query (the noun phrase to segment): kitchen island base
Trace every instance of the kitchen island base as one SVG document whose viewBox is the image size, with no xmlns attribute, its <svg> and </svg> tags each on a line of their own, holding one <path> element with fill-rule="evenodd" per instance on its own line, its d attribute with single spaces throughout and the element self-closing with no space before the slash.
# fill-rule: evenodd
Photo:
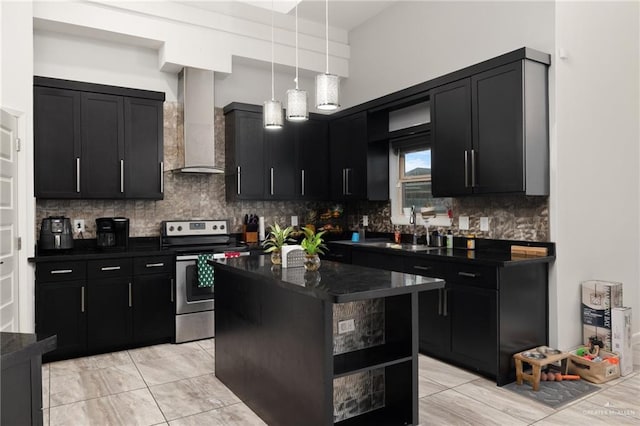
<svg viewBox="0 0 640 426">
<path fill-rule="evenodd" d="M 399 425 L 418 424 L 418 288 L 406 287 L 403 295 L 400 288 L 392 289 L 391 294 L 344 294 L 331 299 L 323 289 L 324 282 L 340 274 L 340 270 L 348 269 L 365 279 L 360 272 L 412 277 L 416 276 L 328 262 L 323 263 L 322 282 L 317 284 L 318 275 L 304 273 L 307 282 L 316 281 L 307 287 L 303 282 L 299 289 L 282 284 L 281 275 L 290 271 L 273 268 L 274 280 L 266 279 L 263 273 L 270 268 L 268 261 L 266 266 L 255 266 L 263 272 L 254 274 L 222 264 L 216 265 L 216 335 L 215 364 L 216 376 L 269 425 L 298 425 L 302 424 L 325 425 Z M 333 342 L 339 334 L 334 314 L 345 303 L 356 300 L 379 300 L 383 313 L 378 322 L 383 328 L 376 338 L 374 330 L 364 331 L 357 340 L 366 347 L 337 354 Z M 345 401 L 354 390 L 370 386 L 358 401 Z M 232 261 L 245 266 L 258 261 L 253 257 Z M 344 384 L 365 376 L 365 381 L 350 389 Z M 428 279 L 435 288 L 443 285 L 441 280 Z"/>
</svg>

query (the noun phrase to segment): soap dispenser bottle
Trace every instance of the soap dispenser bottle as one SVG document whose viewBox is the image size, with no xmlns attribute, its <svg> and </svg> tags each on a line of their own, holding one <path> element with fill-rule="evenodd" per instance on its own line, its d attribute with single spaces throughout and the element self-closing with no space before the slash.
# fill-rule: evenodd
<svg viewBox="0 0 640 426">
<path fill-rule="evenodd" d="M 453 235 L 451 230 L 448 230 L 446 237 L 446 247 L 449 248 L 453 248 Z"/>
</svg>

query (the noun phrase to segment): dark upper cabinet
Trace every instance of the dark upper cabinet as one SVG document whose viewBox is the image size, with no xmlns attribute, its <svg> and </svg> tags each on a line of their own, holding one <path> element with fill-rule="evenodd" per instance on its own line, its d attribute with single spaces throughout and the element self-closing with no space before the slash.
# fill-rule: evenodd
<svg viewBox="0 0 640 426">
<path fill-rule="evenodd" d="M 35 155 L 35 196 L 39 198 L 80 198 L 80 166 L 81 146 L 80 107 L 81 103 L 79 91 L 42 87 L 34 87 L 34 118 L 35 122 L 34 131 Z"/>
<path fill-rule="evenodd" d="M 296 130 L 290 122 L 285 122 L 282 128 L 278 129 L 263 129 L 263 136 L 265 149 L 264 168 L 265 175 L 264 180 L 264 199 L 291 199 L 296 197 L 296 182 L 297 178 L 296 167 Z"/>
<path fill-rule="evenodd" d="M 262 113 L 258 112 L 235 109 L 229 111 L 225 110 L 225 176 L 226 196 L 227 200 L 248 199 L 263 199 L 265 190 L 264 167 L 264 156 L 265 152 L 263 132 Z"/>
<path fill-rule="evenodd" d="M 263 129 L 262 108 L 255 105 L 234 103 L 225 107 L 225 132 L 226 158 L 225 179 L 227 200 L 247 199 L 254 200 L 278 199 L 283 200 L 323 200 L 329 198 L 328 170 L 329 153 L 328 122 L 327 117 L 311 115 L 309 120 L 302 122 L 293 122 L 285 121 L 281 129 Z"/>
<path fill-rule="evenodd" d="M 81 93 L 81 134 L 82 144 L 80 189 L 83 196 L 90 193 L 91 198 L 105 198 L 112 199 L 124 197 L 124 104 L 122 96 L 118 96 L 94 93 Z"/>
<path fill-rule="evenodd" d="M 35 77 L 34 98 L 35 194 L 37 198 L 132 199 L 162 199 L 163 111 L 164 93 L 146 91 L 39 77 Z"/>
<path fill-rule="evenodd" d="M 329 200 L 329 157 L 328 120 L 323 117 L 315 117 L 311 115 L 308 121 L 288 124 L 295 129 L 297 158 L 298 162 L 295 180 L 297 198 L 307 200 Z"/>
<path fill-rule="evenodd" d="M 353 199 L 367 199 L 367 147 L 368 143 L 367 134 L 367 113 L 364 111 L 359 113 L 335 119 L 330 122 L 329 135 L 330 151 L 330 175 L 331 195 L 332 199 L 340 200 Z"/>
<path fill-rule="evenodd" d="M 432 122 L 432 192 L 437 197 L 473 194 L 517 193 L 529 195 L 548 195 L 549 179 L 548 156 L 548 130 L 547 65 L 525 59 L 490 69 L 430 90 Z"/>
<path fill-rule="evenodd" d="M 138 98 L 124 98 L 125 141 L 124 188 L 127 197 L 141 199 L 147 198 L 154 199 L 162 199 L 164 190 L 163 183 L 163 144 L 157 141 L 163 141 L 163 103 L 158 101 Z"/>
</svg>

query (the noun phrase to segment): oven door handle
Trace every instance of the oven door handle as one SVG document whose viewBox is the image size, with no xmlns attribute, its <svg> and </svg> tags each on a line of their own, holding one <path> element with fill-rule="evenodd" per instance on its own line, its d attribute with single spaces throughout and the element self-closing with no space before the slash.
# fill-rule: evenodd
<svg viewBox="0 0 640 426">
<path fill-rule="evenodd" d="M 176 257 L 176 262 L 185 261 L 190 261 L 197 260 L 199 256 L 197 255 L 180 255 Z"/>
</svg>

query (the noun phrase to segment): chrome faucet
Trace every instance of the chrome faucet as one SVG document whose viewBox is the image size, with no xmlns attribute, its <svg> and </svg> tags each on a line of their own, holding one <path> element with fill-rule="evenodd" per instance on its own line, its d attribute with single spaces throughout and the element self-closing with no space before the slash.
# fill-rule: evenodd
<svg viewBox="0 0 640 426">
<path fill-rule="evenodd" d="M 418 238 L 416 226 L 417 228 L 417 226 L 415 205 L 412 205 L 409 219 L 409 223 L 414 226 L 413 227 L 413 236 L 412 243 L 414 246 L 417 245 L 417 238 Z"/>
</svg>

